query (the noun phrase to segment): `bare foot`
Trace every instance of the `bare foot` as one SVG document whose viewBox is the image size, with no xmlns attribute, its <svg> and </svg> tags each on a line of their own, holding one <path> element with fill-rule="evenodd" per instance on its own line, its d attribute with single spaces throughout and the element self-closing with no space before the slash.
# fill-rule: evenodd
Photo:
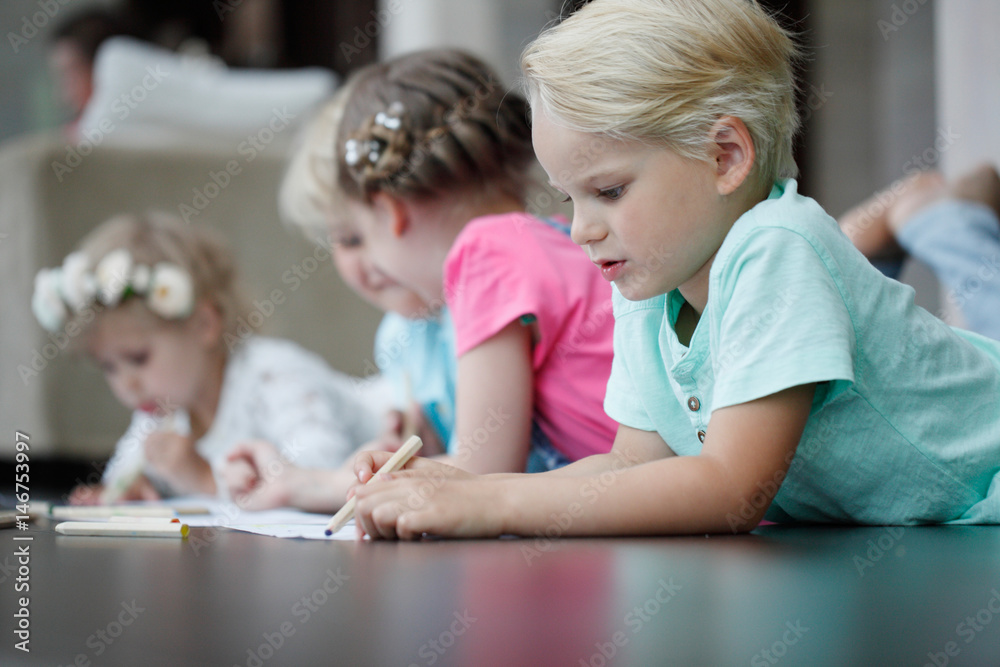
<svg viewBox="0 0 1000 667">
<path fill-rule="evenodd" d="M 878 200 L 876 195 L 863 202 L 840 217 L 838 221 L 842 230 L 852 242 L 865 256 L 870 258 L 884 253 L 887 249 L 892 250 L 895 244 L 894 239 L 888 228 L 886 219 L 887 207 Z"/>
<path fill-rule="evenodd" d="M 944 178 L 938 171 L 922 171 L 903 180 L 894 203 L 889 207 L 887 215 L 887 223 L 891 232 L 895 236 L 899 231 L 914 215 L 928 206 L 948 196 L 948 187 Z"/>
<path fill-rule="evenodd" d="M 903 251 L 896 241 L 891 221 L 894 212 L 901 207 L 909 207 L 916 206 L 917 199 L 930 191 L 944 186 L 944 178 L 937 172 L 921 172 L 904 179 L 898 180 L 849 211 L 840 218 L 839 223 L 845 233 L 865 256 L 871 258 L 887 258 L 901 255 Z"/>
<path fill-rule="evenodd" d="M 990 207 L 1000 216 L 1000 177 L 994 165 L 987 163 L 983 163 L 956 179 L 949 188 L 949 196 L 954 198 L 978 202 Z"/>
</svg>

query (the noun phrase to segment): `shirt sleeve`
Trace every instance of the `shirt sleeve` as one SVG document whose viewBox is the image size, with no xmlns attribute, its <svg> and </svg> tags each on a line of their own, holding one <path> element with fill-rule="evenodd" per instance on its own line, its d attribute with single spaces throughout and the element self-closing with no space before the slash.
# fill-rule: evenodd
<svg viewBox="0 0 1000 667">
<path fill-rule="evenodd" d="M 555 271 L 537 236 L 548 233 L 561 233 L 547 228 L 539 230 L 527 226 L 544 223 L 521 223 L 517 220 L 491 221 L 472 223 L 457 239 L 445 265 L 446 299 L 454 322 L 456 356 L 460 357 L 498 333 L 511 323 L 526 315 L 533 315 L 543 330 L 553 318 L 549 314 L 565 311 L 566 296 L 559 286 L 561 281 L 551 274 Z M 542 342 L 542 350 L 549 341 Z"/>
<path fill-rule="evenodd" d="M 853 382 L 856 345 L 854 325 L 834 271 L 835 264 L 823 247 L 789 228 L 765 227 L 756 229 L 740 241 L 711 280 L 709 297 L 712 315 L 710 330 L 715 382 L 712 410 L 758 399 L 798 385 L 836 381 Z"/>
<path fill-rule="evenodd" d="M 658 329 L 651 331 L 652 322 L 657 321 L 656 310 L 645 308 L 637 310 L 613 287 L 612 299 L 615 322 L 613 338 L 614 354 L 603 407 L 607 415 L 620 424 L 639 430 L 654 431 L 655 426 L 640 397 L 645 394 L 631 371 L 631 366 L 635 364 L 643 365 L 653 359 L 643 359 L 650 342 L 655 344 L 658 338 Z M 662 297 L 656 303 L 662 303 Z M 670 388 L 664 383 L 663 387 Z"/>
</svg>

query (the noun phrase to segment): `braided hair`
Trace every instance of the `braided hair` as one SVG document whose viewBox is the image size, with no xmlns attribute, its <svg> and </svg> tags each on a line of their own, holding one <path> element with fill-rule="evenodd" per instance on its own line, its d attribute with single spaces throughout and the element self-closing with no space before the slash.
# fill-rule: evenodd
<svg viewBox="0 0 1000 667">
<path fill-rule="evenodd" d="M 474 56 L 455 50 L 432 50 L 411 54 L 358 70 L 349 83 L 351 90 L 337 134 L 338 184 L 346 194 L 368 202 L 376 192 L 385 192 L 401 198 L 428 198 L 466 188 L 498 187 L 506 194 L 523 201 L 528 182 L 527 171 L 533 157 L 527 103 L 522 96 L 507 91 L 491 68 Z"/>
</svg>

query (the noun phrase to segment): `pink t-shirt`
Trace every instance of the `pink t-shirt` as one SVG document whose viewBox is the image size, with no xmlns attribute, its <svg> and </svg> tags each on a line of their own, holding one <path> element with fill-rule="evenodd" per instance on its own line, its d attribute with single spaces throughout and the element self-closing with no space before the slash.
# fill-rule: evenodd
<svg viewBox="0 0 1000 667">
<path fill-rule="evenodd" d="M 618 425 L 604 413 L 603 402 L 613 357 L 613 319 L 610 287 L 584 252 L 565 233 L 523 212 L 477 218 L 469 222 L 458 236 L 447 257 L 444 268 L 445 294 L 455 328 L 456 355 L 460 357 L 524 316 L 533 316 L 540 336 L 533 348 L 534 392 L 534 418 L 553 446 L 572 460 L 610 451 Z"/>
</svg>

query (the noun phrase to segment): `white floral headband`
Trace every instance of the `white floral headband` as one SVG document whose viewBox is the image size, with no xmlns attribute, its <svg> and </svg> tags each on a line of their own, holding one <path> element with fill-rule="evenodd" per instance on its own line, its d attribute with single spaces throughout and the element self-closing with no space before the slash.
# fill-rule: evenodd
<svg viewBox="0 0 1000 667">
<path fill-rule="evenodd" d="M 182 319 L 190 315 L 194 307 L 194 284 L 187 271 L 173 263 L 158 263 L 151 267 L 134 263 L 131 253 L 125 249 L 116 249 L 107 254 L 97 265 L 93 273 L 89 271 L 87 257 L 78 251 L 66 257 L 61 267 L 43 269 L 36 274 L 32 310 L 42 327 L 51 332 L 60 330 L 70 314 L 76 314 L 97 301 L 107 307 L 114 307 L 130 295 L 144 296 L 146 304 L 154 313 L 166 319 Z"/>
</svg>

